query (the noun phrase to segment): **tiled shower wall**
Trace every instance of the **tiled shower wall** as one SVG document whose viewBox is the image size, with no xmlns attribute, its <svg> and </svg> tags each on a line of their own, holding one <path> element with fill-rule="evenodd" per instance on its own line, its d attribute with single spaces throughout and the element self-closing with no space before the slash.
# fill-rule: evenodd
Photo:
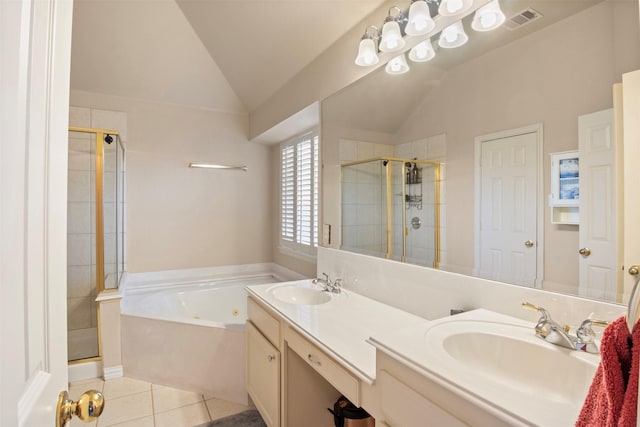
<svg viewBox="0 0 640 427">
<path fill-rule="evenodd" d="M 386 251 L 386 198 L 385 181 L 381 176 L 384 172 L 377 163 L 368 166 L 350 167 L 344 170 L 342 192 L 343 209 L 342 222 L 342 248 L 347 250 L 375 256 L 384 256 Z M 396 169 L 392 183 L 392 200 L 394 236 L 402 236 L 402 215 L 406 214 L 406 224 L 408 231 L 406 250 L 406 260 L 411 263 L 431 266 L 434 257 L 435 247 L 433 236 L 435 231 L 433 180 L 433 174 L 424 173 L 422 187 L 422 209 L 413 206 L 403 210 L 401 199 L 395 196 L 401 193 L 401 184 L 404 177 L 404 170 Z M 441 264 L 446 263 L 446 251 L 444 235 L 446 228 L 445 219 L 446 203 L 445 179 L 446 159 L 446 135 L 439 135 L 412 142 L 397 145 L 368 143 L 362 141 L 340 140 L 340 159 L 341 163 L 377 157 L 386 156 L 435 161 L 441 162 L 440 209 L 440 250 Z M 399 260 L 402 252 L 402 238 L 393 238 L 393 258 Z M 409 223 L 414 216 L 421 219 L 421 227 L 415 231 Z"/>
<path fill-rule="evenodd" d="M 70 132 L 68 158 L 68 187 L 67 310 L 69 345 L 69 360 L 98 356 L 96 285 L 95 160 L 95 134 Z M 116 198 L 118 184 L 120 194 L 124 196 L 125 169 L 123 164 L 121 168 L 122 179 L 116 180 L 116 170 L 117 140 L 109 145 L 105 144 L 103 201 L 104 209 L 105 274 L 114 273 L 119 257 L 121 264 L 121 269 L 125 267 L 124 241 L 126 237 L 125 222 L 123 215 L 126 201 L 124 197 Z M 126 113 L 75 107 L 70 107 L 70 126 L 115 130 L 119 131 L 123 142 L 126 141 Z"/>
<path fill-rule="evenodd" d="M 385 173 L 380 161 L 351 167 L 343 168 L 342 203 L 343 212 L 342 217 L 342 249 L 374 256 L 384 256 L 386 252 L 386 190 L 385 181 L 380 177 Z M 393 156 L 393 146 L 389 145 L 347 140 L 340 140 L 340 159 L 342 163 L 384 156 Z"/>
</svg>

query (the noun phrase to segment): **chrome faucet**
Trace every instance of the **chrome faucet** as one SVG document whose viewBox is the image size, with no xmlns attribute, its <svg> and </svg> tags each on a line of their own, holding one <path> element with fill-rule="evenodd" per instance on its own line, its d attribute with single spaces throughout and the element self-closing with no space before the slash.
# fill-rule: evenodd
<svg viewBox="0 0 640 427">
<path fill-rule="evenodd" d="M 329 278 L 329 276 L 325 273 L 321 273 L 325 278 L 316 278 L 312 280 L 312 284 L 317 284 L 323 287 L 323 291 L 335 293 L 341 293 L 341 283 L 342 279 L 339 278 L 334 280 L 333 283 Z"/>
<path fill-rule="evenodd" d="M 333 281 L 333 283 L 329 282 L 327 287 L 327 291 L 334 293 L 341 293 L 341 285 L 342 279 L 338 278 Z"/>
<path fill-rule="evenodd" d="M 320 278 L 316 278 L 312 280 L 313 285 L 314 284 L 318 284 L 322 286 L 324 290 L 327 290 L 327 287 L 330 282 L 330 280 L 327 274 L 323 272 L 322 274 L 324 277 L 324 279 Z"/>
<path fill-rule="evenodd" d="M 575 336 L 569 335 L 569 325 L 561 326 L 552 319 L 548 312 L 543 308 L 524 301 L 521 305 L 525 308 L 538 311 L 541 315 L 535 327 L 536 336 L 546 341 L 556 345 L 574 350 L 587 352 L 596 354 L 600 352 L 595 343 L 595 334 L 590 326 L 594 325 L 605 327 L 609 324 L 609 322 L 590 319 L 583 321 L 577 330 Z"/>
</svg>

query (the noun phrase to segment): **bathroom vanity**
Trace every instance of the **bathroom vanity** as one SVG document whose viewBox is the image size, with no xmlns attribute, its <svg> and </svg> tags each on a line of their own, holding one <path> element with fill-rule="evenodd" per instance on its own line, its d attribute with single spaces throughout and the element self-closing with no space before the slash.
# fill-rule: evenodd
<svg viewBox="0 0 640 427">
<path fill-rule="evenodd" d="M 377 426 L 412 427 L 419 425 L 450 426 L 484 426 L 571 425 L 576 419 L 599 360 L 599 356 L 560 348 L 534 337 L 534 323 L 486 310 L 476 310 L 439 319 L 429 320 L 381 303 L 347 289 L 337 293 L 325 292 L 310 280 L 249 287 L 247 334 L 247 386 L 249 394 L 268 426 L 292 426 L 333 427 L 333 419 L 328 410 L 341 394 L 374 416 Z"/>
</svg>

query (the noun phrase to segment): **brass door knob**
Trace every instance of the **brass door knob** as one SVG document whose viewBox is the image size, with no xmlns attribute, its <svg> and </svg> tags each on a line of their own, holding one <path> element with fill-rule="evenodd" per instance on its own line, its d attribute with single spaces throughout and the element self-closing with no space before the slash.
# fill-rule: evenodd
<svg viewBox="0 0 640 427">
<path fill-rule="evenodd" d="M 633 276 L 637 276 L 640 272 L 640 265 L 633 265 L 629 267 L 628 272 L 629 274 Z"/>
<path fill-rule="evenodd" d="M 84 422 L 88 422 L 97 419 L 103 411 L 104 407 L 104 396 L 99 392 L 95 390 L 88 390 L 79 397 L 78 401 L 74 402 L 70 399 L 66 390 L 59 393 L 56 411 L 56 427 L 63 427 L 71 420 L 74 415 Z"/>
<path fill-rule="evenodd" d="M 579 254 L 586 257 L 590 256 L 591 252 L 592 251 L 588 248 L 582 248 L 579 250 Z"/>
<path fill-rule="evenodd" d="M 524 245 L 528 248 L 530 248 L 534 246 L 534 242 L 532 240 L 528 240 L 524 242 Z"/>
</svg>

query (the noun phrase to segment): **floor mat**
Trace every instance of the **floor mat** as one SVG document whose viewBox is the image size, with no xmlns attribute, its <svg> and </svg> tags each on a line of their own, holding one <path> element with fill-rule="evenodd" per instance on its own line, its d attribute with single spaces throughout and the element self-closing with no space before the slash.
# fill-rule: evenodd
<svg viewBox="0 0 640 427">
<path fill-rule="evenodd" d="M 267 427 L 257 410 L 248 410 L 237 414 L 222 418 L 196 426 L 194 427 Z"/>
</svg>

